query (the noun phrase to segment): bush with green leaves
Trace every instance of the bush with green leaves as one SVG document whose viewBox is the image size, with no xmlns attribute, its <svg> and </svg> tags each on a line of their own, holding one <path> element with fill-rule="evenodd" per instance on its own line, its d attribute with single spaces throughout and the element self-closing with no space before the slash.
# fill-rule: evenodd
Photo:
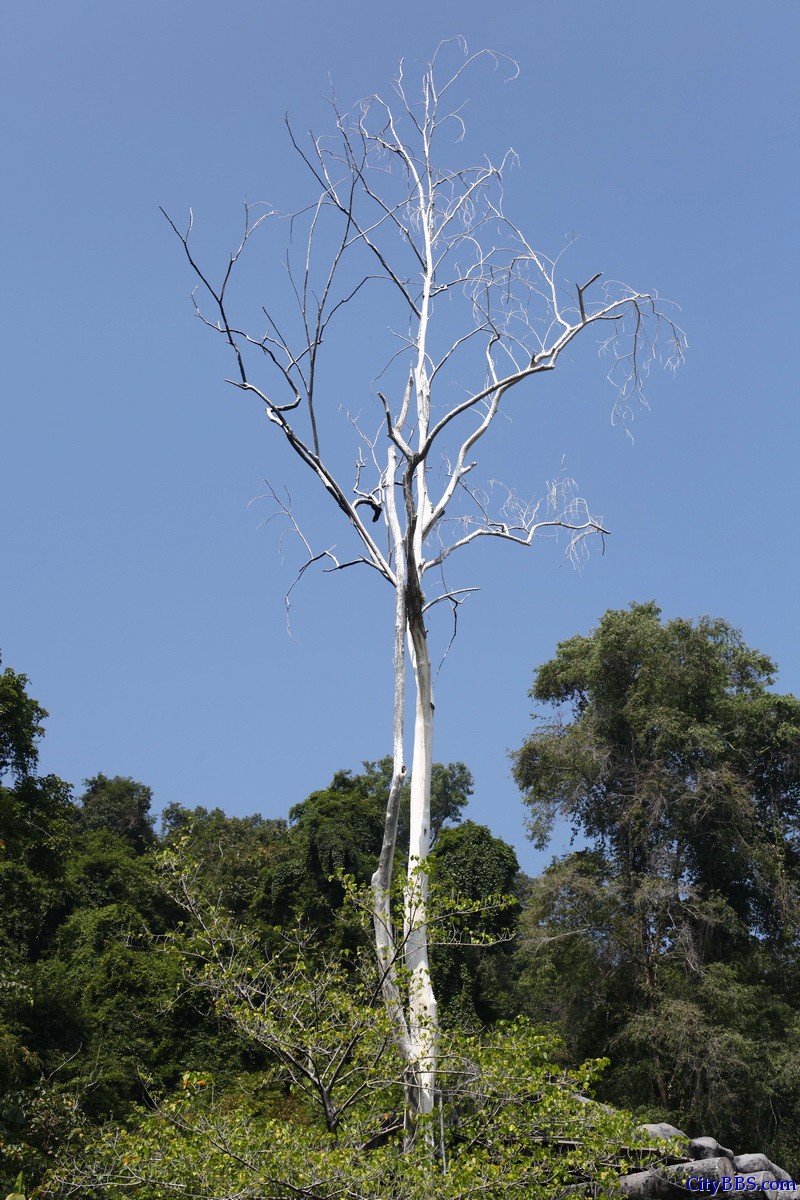
<svg viewBox="0 0 800 1200">
<path fill-rule="evenodd" d="M 99 1200 L 163 1200 L 178 1196 L 209 1200 L 427 1200 L 431 1197 L 548 1197 L 569 1185 L 603 1190 L 628 1164 L 647 1160 L 643 1135 L 625 1115 L 585 1098 L 604 1063 L 591 1061 L 573 1072 L 562 1068 L 558 1043 L 521 1018 L 484 1033 L 447 1032 L 441 1036 L 437 1108 L 422 1118 L 407 1106 L 407 1071 L 386 1012 L 374 959 L 363 955 L 337 959 L 321 951 L 307 932 L 282 930 L 269 947 L 190 893 L 190 875 L 177 875 L 188 910 L 183 932 L 173 940 L 184 958 L 185 986 L 208 994 L 218 1014 L 267 1053 L 266 1069 L 220 1088 L 207 1073 L 187 1072 L 177 1092 L 156 1092 L 124 1122 L 79 1131 L 46 1182 L 42 1195 Z"/>
</svg>

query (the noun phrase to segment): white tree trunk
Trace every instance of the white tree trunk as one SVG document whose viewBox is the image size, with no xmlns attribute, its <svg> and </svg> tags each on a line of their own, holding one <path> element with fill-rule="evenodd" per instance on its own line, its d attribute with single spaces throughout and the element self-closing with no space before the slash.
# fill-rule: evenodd
<svg viewBox="0 0 800 1200">
<path fill-rule="evenodd" d="M 413 1057 L 405 1009 L 397 972 L 397 946 L 393 924 L 391 890 L 398 821 L 402 792 L 407 772 L 404 756 L 406 628 L 406 559 L 394 492 L 396 458 L 393 446 L 389 451 L 387 475 L 388 484 L 384 490 L 384 501 L 390 533 L 393 542 L 396 577 L 395 587 L 393 769 L 385 818 L 383 842 L 378 864 L 371 881 L 373 896 L 373 923 L 383 996 L 395 1029 L 398 1045 L 405 1061 L 410 1067 Z"/>
<path fill-rule="evenodd" d="M 409 977 L 409 1043 L 417 1086 L 416 1105 L 418 1113 L 429 1113 L 433 1111 L 438 1034 L 438 1011 L 430 976 L 427 927 L 426 923 L 428 883 L 425 865 L 430 843 L 430 796 L 433 743 L 433 705 L 430 660 L 426 635 L 421 619 L 410 621 L 409 637 L 411 662 L 415 683 L 416 699 L 411 790 L 408 872 L 405 890 L 405 962 Z"/>
</svg>

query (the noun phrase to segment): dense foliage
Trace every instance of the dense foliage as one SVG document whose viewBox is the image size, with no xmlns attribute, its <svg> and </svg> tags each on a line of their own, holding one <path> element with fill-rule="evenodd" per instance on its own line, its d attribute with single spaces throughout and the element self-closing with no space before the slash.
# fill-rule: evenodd
<svg viewBox="0 0 800 1200">
<path fill-rule="evenodd" d="M 49 1178 L 54 1194 L 157 1200 L 175 1195 L 264 1200 L 330 1200 L 347 1195 L 364 1200 L 427 1200 L 431 1196 L 549 1196 L 560 1184 L 610 1181 L 620 1162 L 649 1158 L 644 1136 L 625 1115 L 588 1101 L 584 1095 L 602 1064 L 588 1063 L 570 1072 L 559 1062 L 557 1042 L 522 1019 L 471 1035 L 455 1027 L 441 1038 L 440 1106 L 434 1120 L 418 1117 L 412 1129 L 404 1105 L 404 1067 L 382 997 L 372 949 L 349 955 L 327 952 L 313 933 L 293 925 L 276 932 L 271 945 L 205 898 L 184 843 L 162 857 L 168 886 L 186 919 L 169 940 L 182 954 L 184 987 L 211 999 L 215 1010 L 247 1041 L 263 1048 L 267 1060 L 257 1076 L 220 1090 L 209 1073 L 185 1073 L 177 1091 L 151 1094 L 148 1105 L 134 1110 L 128 1122 L 90 1130 L 72 1143 Z"/>
<path fill-rule="evenodd" d="M 0 904 L 3 914 L 0 941 L 0 1194 L 12 1186 L 21 1168 L 28 1183 L 36 1181 L 61 1147 L 89 1137 L 91 1130 L 153 1108 L 154 1097 L 178 1085 L 187 1072 L 214 1078 L 216 1094 L 241 1098 L 263 1092 L 276 1065 L 274 1050 L 220 1010 L 213 996 L 186 985 L 186 946 L 174 937 L 188 916 L 164 878 L 164 859 L 181 847 L 198 897 L 214 903 L 245 939 L 257 937 L 263 958 L 290 929 L 302 928 L 317 950 L 346 965 L 370 943 L 357 910 L 345 907 L 345 891 L 366 885 L 380 847 L 390 760 L 365 764 L 362 775 L 339 771 L 329 786 L 292 808 L 288 821 L 229 817 L 221 810 L 166 805 L 156 834 L 149 788 L 131 779 L 100 775 L 88 780 L 78 802 L 62 779 L 37 776 L 37 744 L 47 712 L 27 695 L 27 678 L 7 669 L 0 677 Z M 464 764 L 434 765 L 432 838 L 446 885 L 453 894 L 471 889 L 469 861 L 480 852 L 494 892 L 514 886 L 518 868 L 512 849 L 472 822 L 457 824 L 473 786 Z M 473 1024 L 493 1010 L 491 997 L 476 986 L 477 973 L 502 974 L 494 960 L 511 961 L 506 907 L 493 916 L 496 945 L 449 945 L 441 979 L 444 1011 L 469 1012 Z M 277 1090 L 282 1112 L 291 1106 L 284 1081 Z"/>
<path fill-rule="evenodd" d="M 556 819 L 570 823 L 580 843 L 535 880 L 522 877 L 513 849 L 462 815 L 474 784 L 464 764 L 435 765 L 433 776 L 430 937 L 442 1020 L 442 1074 L 435 1120 L 412 1131 L 403 1117 L 403 1068 L 386 1018 L 371 946 L 368 903 L 362 900 L 379 852 L 391 763 L 366 761 L 362 773 L 342 771 L 280 820 L 167 804 L 156 831 L 150 789 L 134 780 L 97 774 L 76 801 L 62 779 L 37 775 L 37 744 L 47 715 L 12 669 L 0 675 L 0 1197 L 21 1181 L 27 1195 L 93 1197 L 360 1197 L 547 1195 L 563 1184 L 608 1180 L 637 1140 L 626 1117 L 580 1098 L 591 1089 L 602 1100 L 750 1150 L 765 1150 L 791 1170 L 800 1171 L 800 966 L 797 931 L 800 906 L 800 701 L 772 690 L 775 666 L 722 620 L 667 621 L 652 603 L 606 614 L 593 634 L 568 640 L 537 673 L 532 697 L 551 708 L 513 758 L 536 840 L 544 844 Z M 399 856 L 409 821 L 401 814 Z"/>
<path fill-rule="evenodd" d="M 607 613 L 593 634 L 561 643 L 555 658 L 538 669 L 532 697 L 555 708 L 555 718 L 542 720 L 515 757 L 515 774 L 530 807 L 532 834 L 544 842 L 556 816 L 567 819 L 586 846 L 556 861 L 531 887 L 523 921 L 519 1001 L 524 1010 L 544 1015 L 562 1031 L 576 1056 L 602 1045 L 613 1059 L 603 1094 L 633 1106 L 650 1106 L 682 1127 L 710 1129 L 724 1141 L 769 1147 L 779 1159 L 798 1161 L 799 972 L 797 927 L 800 910 L 800 701 L 771 691 L 776 666 L 722 620 L 662 621 L 656 605 L 647 604 Z"/>
</svg>

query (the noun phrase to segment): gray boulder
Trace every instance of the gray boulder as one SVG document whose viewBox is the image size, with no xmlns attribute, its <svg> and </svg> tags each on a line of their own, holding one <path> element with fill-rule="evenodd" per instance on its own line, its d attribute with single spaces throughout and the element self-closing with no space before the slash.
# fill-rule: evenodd
<svg viewBox="0 0 800 1200">
<path fill-rule="evenodd" d="M 723 1157 L 734 1160 L 734 1152 L 720 1144 L 715 1138 L 707 1136 L 690 1139 L 689 1149 L 695 1159 L 701 1159 L 719 1157 Z"/>
<path fill-rule="evenodd" d="M 679 1138 L 686 1142 L 690 1141 L 686 1134 L 672 1125 L 667 1123 L 661 1122 L 662 1123 L 646 1124 L 639 1126 L 654 1137 L 661 1138 Z"/>
<path fill-rule="evenodd" d="M 624 1196 L 631 1200 L 675 1200 L 682 1195 L 683 1189 L 672 1181 L 667 1179 L 661 1170 L 651 1169 L 630 1174 L 619 1179 L 618 1185 Z"/>
<path fill-rule="evenodd" d="M 682 1183 L 689 1178 L 714 1179 L 720 1180 L 735 1175 L 732 1161 L 724 1156 L 717 1156 L 692 1160 L 664 1168 L 664 1173 L 671 1182 Z"/>
<path fill-rule="evenodd" d="M 752 1153 L 737 1156 L 732 1160 L 737 1174 L 752 1175 L 764 1172 L 772 1173 L 773 1178 L 780 1180 L 789 1180 L 791 1176 L 773 1163 L 762 1153 Z"/>
<path fill-rule="evenodd" d="M 689 1200 L 687 1192 L 698 1193 L 698 1200 L 757 1200 L 774 1191 L 782 1191 L 781 1184 L 789 1185 L 791 1176 L 761 1153 L 736 1154 L 709 1135 L 690 1139 L 683 1131 L 665 1122 L 639 1125 L 640 1132 L 651 1138 L 678 1141 L 670 1152 L 658 1151 L 658 1163 L 620 1178 L 617 1184 L 625 1200 Z M 635 1147 L 630 1153 L 642 1152 L 643 1147 Z"/>
</svg>

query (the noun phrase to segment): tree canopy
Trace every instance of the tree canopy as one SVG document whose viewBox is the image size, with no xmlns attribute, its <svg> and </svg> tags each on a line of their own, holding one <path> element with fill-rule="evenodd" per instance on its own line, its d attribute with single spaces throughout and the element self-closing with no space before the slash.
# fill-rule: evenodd
<svg viewBox="0 0 800 1200">
<path fill-rule="evenodd" d="M 17 674 L 10 668 L 5 668 L 0 675 L 0 778 L 9 771 L 18 777 L 26 774 L 34 768 L 38 760 L 37 742 L 44 732 L 43 720 L 48 716 L 46 710 L 27 694 L 26 688 L 28 681 L 24 674 Z"/>
<path fill-rule="evenodd" d="M 540 843 L 556 819 L 566 820 L 581 843 L 532 880 L 520 875 L 514 849 L 463 815 L 474 782 L 464 763 L 433 764 L 427 922 L 441 1018 L 440 1104 L 426 1124 L 428 1146 L 402 1156 L 404 1076 L 382 1005 L 364 893 L 380 842 L 392 760 L 366 761 L 361 772 L 343 770 L 278 820 L 167 804 L 156 833 L 149 787 L 126 777 L 94 775 L 77 803 L 64 780 L 35 773 L 45 711 L 29 694 L 26 677 L 7 670 L 0 728 L 6 772 L 0 791 L 0 1193 L 22 1174 L 29 1189 L 55 1163 L 53 1194 L 165 1196 L 194 1175 L 219 1191 L 235 1178 L 255 1196 L 268 1182 L 263 1151 L 274 1142 L 270 1170 L 336 1191 L 345 1177 L 369 1194 L 428 1195 L 447 1169 L 447 1187 L 491 1189 L 500 1177 L 524 1195 L 587 1178 L 602 1180 L 624 1150 L 626 1120 L 574 1097 L 590 1084 L 600 1100 L 767 1153 L 788 1167 L 800 1161 L 800 1004 L 798 806 L 800 701 L 774 690 L 775 665 L 722 619 L 664 620 L 653 603 L 605 614 L 593 634 L 568 639 L 537 672 L 532 695 L 543 710 L 513 762 Z M 408 850 L 408 784 L 399 795 L 397 855 Z M 556 1129 L 584 1149 L 553 1157 L 541 1144 Z M 320 1076 L 303 1076 L 312 1055 Z M 224 1149 L 209 1158 L 209 1137 Z"/>
<path fill-rule="evenodd" d="M 771 690 L 777 667 L 722 619 L 662 621 L 655 603 L 607 612 L 592 635 L 571 638 L 537 671 L 531 697 L 555 710 L 553 717 L 537 717 L 534 731 L 514 756 L 514 771 L 531 814 L 531 836 L 543 845 L 558 816 L 588 845 L 558 861 L 532 886 L 524 922 L 523 987 L 567 1033 L 577 1054 L 589 1043 L 607 1045 L 615 1060 L 611 1093 L 640 1104 L 654 1104 L 686 1121 L 717 1121 L 721 1136 L 735 1136 L 737 1121 L 757 1125 L 765 1139 L 775 1137 L 785 1099 L 776 1081 L 789 1066 L 785 1047 L 797 1045 L 792 991 L 797 981 L 797 919 L 800 912 L 800 700 Z"/>
</svg>

